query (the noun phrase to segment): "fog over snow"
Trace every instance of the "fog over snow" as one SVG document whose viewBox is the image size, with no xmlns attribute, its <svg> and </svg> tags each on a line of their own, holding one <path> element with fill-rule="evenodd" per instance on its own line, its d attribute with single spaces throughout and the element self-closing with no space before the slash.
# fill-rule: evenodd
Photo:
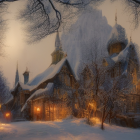
<svg viewBox="0 0 140 140">
<path fill-rule="evenodd" d="M 69 32 L 64 32 L 61 37 L 63 50 L 67 52 L 68 58 L 69 61 L 72 67 L 76 74 L 77 76 L 77 73 L 78 69 L 85 57 L 83 57 L 85 53 L 86 54 L 88 54 L 94 47 L 95 49 L 95 43 L 96 41 L 96 46 L 98 49 L 98 53 L 99 53 L 98 57 L 103 57 L 107 55 L 107 46 L 106 46 L 109 36 L 111 32 L 112 27 L 109 25 L 105 16 L 102 16 L 102 12 L 101 10 L 91 9 L 87 11 L 84 11 L 82 15 L 77 19 L 76 23 L 72 25 Z"/>
</svg>

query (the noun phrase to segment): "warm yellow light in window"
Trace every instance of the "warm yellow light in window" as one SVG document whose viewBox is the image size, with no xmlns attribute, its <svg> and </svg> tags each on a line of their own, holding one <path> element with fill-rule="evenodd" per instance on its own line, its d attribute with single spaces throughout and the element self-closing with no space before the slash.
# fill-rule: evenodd
<svg viewBox="0 0 140 140">
<path fill-rule="evenodd" d="M 10 113 L 6 113 L 6 117 L 9 117 L 10 115 Z"/>
<path fill-rule="evenodd" d="M 0 111 L 1 109 L 1 103 L 0 105 Z"/>
<path fill-rule="evenodd" d="M 40 112 L 40 108 L 37 108 L 37 112 Z"/>
</svg>

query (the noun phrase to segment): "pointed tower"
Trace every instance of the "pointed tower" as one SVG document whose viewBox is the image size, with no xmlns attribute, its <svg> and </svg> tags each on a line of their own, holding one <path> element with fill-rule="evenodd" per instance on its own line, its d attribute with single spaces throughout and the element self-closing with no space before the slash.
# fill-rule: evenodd
<svg viewBox="0 0 140 140">
<path fill-rule="evenodd" d="M 55 42 L 55 49 L 51 55 L 52 55 L 52 64 L 57 64 L 64 56 L 65 55 L 62 49 L 62 46 L 59 35 L 59 32 L 57 31 Z"/>
<path fill-rule="evenodd" d="M 57 31 L 55 42 L 55 50 L 59 50 L 59 49 L 61 46 L 60 37 L 59 36 L 59 32 Z"/>
<path fill-rule="evenodd" d="M 117 11 L 116 9 L 115 20 L 116 25 L 117 23 Z"/>
<path fill-rule="evenodd" d="M 107 45 L 107 47 L 109 55 L 118 54 L 125 48 L 128 43 L 128 41 L 125 30 L 121 25 L 117 24 L 117 12 L 115 15 L 115 24 L 113 28 L 112 27 L 112 31 L 109 38 Z"/>
<path fill-rule="evenodd" d="M 24 84 L 27 84 L 29 80 L 29 72 L 27 66 L 26 69 L 24 73 L 23 72 L 24 80 Z"/>
<path fill-rule="evenodd" d="M 15 87 L 16 85 L 19 81 L 19 77 L 18 68 L 18 64 L 17 62 L 17 66 L 15 78 Z"/>
</svg>

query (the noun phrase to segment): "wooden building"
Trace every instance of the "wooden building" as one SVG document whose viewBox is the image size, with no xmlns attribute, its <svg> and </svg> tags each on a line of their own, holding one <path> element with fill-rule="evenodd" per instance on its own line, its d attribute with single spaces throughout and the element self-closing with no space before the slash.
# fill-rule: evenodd
<svg viewBox="0 0 140 140">
<path fill-rule="evenodd" d="M 33 79 L 29 82 L 29 71 L 27 70 L 23 73 L 24 77 L 24 84 L 21 82 L 19 82 L 18 68 L 17 67 L 15 82 L 15 86 L 11 93 L 13 95 L 13 99 L 10 101 L 6 103 L 7 110 L 10 110 L 13 117 L 13 120 L 21 120 L 25 119 L 32 120 L 51 120 L 62 119 L 71 114 L 74 104 L 74 99 L 73 97 L 75 93 L 75 86 L 77 82 L 75 76 L 75 75 L 67 59 L 67 55 L 63 52 L 61 42 L 59 37 L 59 33 L 57 32 L 55 44 L 55 49 L 51 55 L 52 55 L 52 62 L 50 66 L 42 73 L 38 75 Z"/>
<path fill-rule="evenodd" d="M 109 56 L 105 58 L 104 58 L 102 63 L 105 68 L 107 72 L 107 76 L 111 78 L 112 79 L 114 79 L 118 77 L 123 77 L 123 79 L 127 79 L 127 81 L 125 82 L 120 81 L 120 88 L 126 88 L 123 86 L 128 86 L 128 92 L 124 93 L 127 95 L 125 96 L 126 106 L 124 111 L 124 114 L 136 114 L 140 112 L 140 102 L 139 95 L 140 97 L 140 92 L 138 92 L 140 85 L 138 81 L 140 77 L 139 74 L 139 62 L 137 49 L 135 45 L 132 41 L 131 36 L 130 38 L 130 42 L 128 43 L 127 37 L 125 33 L 125 29 L 120 25 L 116 23 L 112 30 L 110 37 L 107 44 L 107 48 Z M 125 83 L 127 82 L 128 84 Z"/>
</svg>

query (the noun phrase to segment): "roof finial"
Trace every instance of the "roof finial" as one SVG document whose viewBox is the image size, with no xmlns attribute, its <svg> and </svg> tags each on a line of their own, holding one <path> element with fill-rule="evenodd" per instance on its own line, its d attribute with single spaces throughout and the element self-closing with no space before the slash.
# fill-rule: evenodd
<svg viewBox="0 0 140 140">
<path fill-rule="evenodd" d="M 59 31 L 57 30 L 55 42 L 55 46 L 56 50 L 58 50 L 60 46 L 61 41 L 60 43 Z"/>
<path fill-rule="evenodd" d="M 131 32 L 130 39 L 130 44 L 132 41 L 132 30 Z"/>
<path fill-rule="evenodd" d="M 132 37 L 130 35 L 130 44 L 132 41 Z"/>
<path fill-rule="evenodd" d="M 115 18 L 115 22 L 117 25 L 117 8 L 116 11 Z"/>
<path fill-rule="evenodd" d="M 65 53 L 65 57 L 67 57 L 67 53 Z"/>
<path fill-rule="evenodd" d="M 17 71 L 18 69 L 18 60 L 17 62 Z"/>
</svg>

